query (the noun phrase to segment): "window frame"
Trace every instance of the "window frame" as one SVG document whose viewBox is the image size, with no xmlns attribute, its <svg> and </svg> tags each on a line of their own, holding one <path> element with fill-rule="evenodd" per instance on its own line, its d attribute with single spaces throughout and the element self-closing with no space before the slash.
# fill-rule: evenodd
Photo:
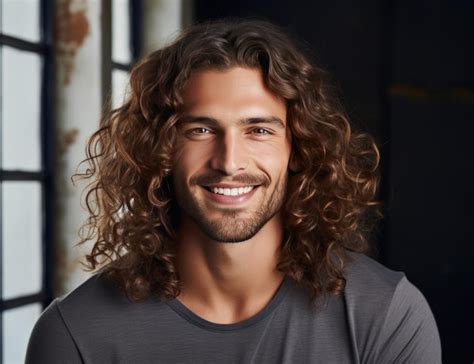
<svg viewBox="0 0 474 364">
<path fill-rule="evenodd" d="M 112 92 L 113 88 L 112 79 L 112 74 L 114 70 L 119 70 L 129 72 L 134 64 L 142 54 L 143 50 L 142 16 L 143 12 L 143 3 L 139 1 L 128 0 L 129 16 L 129 22 L 130 26 L 129 33 L 131 60 L 125 63 L 113 60 L 113 27 L 112 10 L 113 4 L 113 0 L 104 0 L 102 3 L 102 49 L 103 53 L 102 64 L 102 105 L 104 105 L 104 112 L 108 112 L 112 107 Z"/>
<path fill-rule="evenodd" d="M 40 302 L 43 310 L 53 300 L 53 276 L 54 272 L 53 261 L 53 223 L 54 193 L 54 120 L 53 100 L 54 78 L 54 51 L 53 47 L 54 5 L 54 0 L 39 0 L 39 40 L 36 42 L 23 39 L 17 36 L 6 35 L 0 31 L 0 47 L 7 47 L 36 54 L 41 57 L 42 63 L 41 68 L 40 113 L 39 119 L 40 127 L 40 139 L 41 167 L 40 171 L 4 170 L 0 164 L 0 206 L 3 206 L 3 181 L 33 181 L 41 183 L 41 222 L 42 226 L 41 247 L 42 275 L 41 279 L 42 287 L 38 293 L 3 300 L 3 249 L 4 245 L 3 236 L 3 208 L 0 208 L 0 291 L 2 295 L 0 303 L 0 363 L 3 363 L 4 351 L 4 319 L 4 312 L 13 309 Z M 4 136 L 0 127 L 0 139 Z M 3 151 L 0 147 L 0 162 Z M 3 123 L 3 117 L 0 117 L 0 123 Z M 1 7 L 5 0 L 0 0 Z"/>
</svg>

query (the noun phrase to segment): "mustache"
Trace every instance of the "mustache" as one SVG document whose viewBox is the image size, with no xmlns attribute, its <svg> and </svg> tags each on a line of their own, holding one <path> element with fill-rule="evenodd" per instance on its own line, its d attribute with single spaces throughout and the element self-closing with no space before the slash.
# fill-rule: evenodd
<svg viewBox="0 0 474 364">
<path fill-rule="evenodd" d="M 230 179 L 223 179 L 222 174 L 203 174 L 205 175 L 193 176 L 190 180 L 191 185 L 206 185 L 224 183 L 237 183 L 247 185 L 262 185 L 267 186 L 271 183 L 266 176 L 257 176 L 246 174 L 242 174 L 234 176 Z"/>
</svg>

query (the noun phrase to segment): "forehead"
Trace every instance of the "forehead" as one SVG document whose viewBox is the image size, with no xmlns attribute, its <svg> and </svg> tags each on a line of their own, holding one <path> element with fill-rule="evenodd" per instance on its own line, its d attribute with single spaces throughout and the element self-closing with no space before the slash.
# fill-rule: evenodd
<svg viewBox="0 0 474 364">
<path fill-rule="evenodd" d="M 185 87 L 183 97 L 185 113 L 210 115 L 218 117 L 220 113 L 222 117 L 250 117 L 256 114 L 273 115 L 285 120 L 286 118 L 286 104 L 284 100 L 270 91 L 265 85 L 261 71 L 258 69 L 238 67 L 234 67 L 226 70 L 199 70 L 192 73 Z"/>
</svg>

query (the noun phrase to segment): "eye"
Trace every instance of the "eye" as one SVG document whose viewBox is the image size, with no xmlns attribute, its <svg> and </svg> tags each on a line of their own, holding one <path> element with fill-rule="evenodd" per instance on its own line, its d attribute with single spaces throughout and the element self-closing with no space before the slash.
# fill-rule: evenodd
<svg viewBox="0 0 474 364">
<path fill-rule="evenodd" d="M 191 134 L 198 135 L 202 134 L 206 134 L 210 133 L 210 130 L 206 128 L 200 127 L 202 128 L 195 128 L 190 130 L 189 133 Z"/>
<path fill-rule="evenodd" d="M 268 130 L 263 128 L 257 128 L 253 130 L 256 134 L 261 135 L 270 135 L 273 133 Z"/>
</svg>

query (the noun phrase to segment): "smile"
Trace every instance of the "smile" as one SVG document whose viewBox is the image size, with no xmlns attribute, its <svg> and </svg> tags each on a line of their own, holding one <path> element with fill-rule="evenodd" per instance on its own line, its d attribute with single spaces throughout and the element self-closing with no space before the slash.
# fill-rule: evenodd
<svg viewBox="0 0 474 364">
<path fill-rule="evenodd" d="M 242 195 L 248 193 L 252 190 L 253 190 L 255 186 L 246 186 L 248 187 L 230 188 L 223 188 L 215 187 L 209 188 L 210 191 L 216 194 L 229 196 L 233 196 Z"/>
<path fill-rule="evenodd" d="M 220 204 L 231 205 L 241 204 L 251 199 L 255 192 L 259 186 L 246 186 L 235 188 L 230 188 L 212 187 L 202 186 L 206 192 L 206 196 L 213 201 Z"/>
</svg>

